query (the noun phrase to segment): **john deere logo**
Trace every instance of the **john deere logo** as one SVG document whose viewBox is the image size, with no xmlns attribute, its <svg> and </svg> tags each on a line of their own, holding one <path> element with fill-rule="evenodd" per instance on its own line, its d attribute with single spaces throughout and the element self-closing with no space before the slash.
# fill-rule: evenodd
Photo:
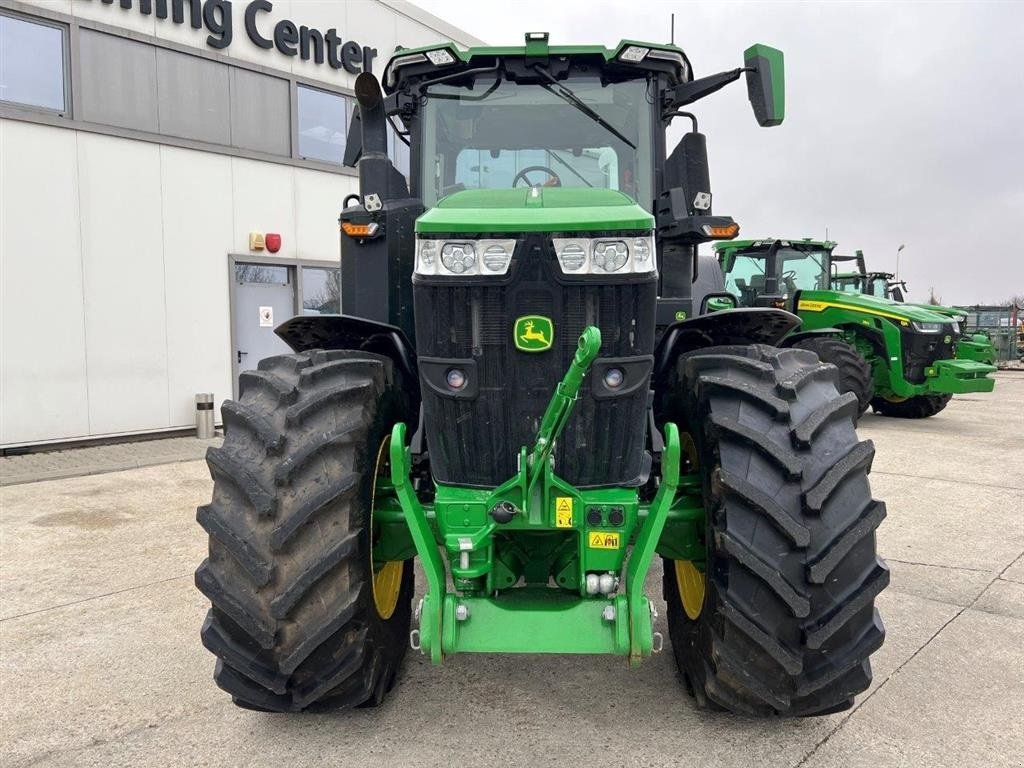
<svg viewBox="0 0 1024 768">
<path fill-rule="evenodd" d="M 515 346 L 519 350 L 525 352 L 543 352 L 552 346 L 554 334 L 553 323 L 548 317 L 530 315 L 518 318 L 515 322 L 513 334 Z"/>
</svg>

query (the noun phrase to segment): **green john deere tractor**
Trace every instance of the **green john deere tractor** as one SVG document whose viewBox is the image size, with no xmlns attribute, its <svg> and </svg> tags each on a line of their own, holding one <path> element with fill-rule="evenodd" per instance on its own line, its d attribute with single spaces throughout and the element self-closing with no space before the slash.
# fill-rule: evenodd
<svg viewBox="0 0 1024 768">
<path fill-rule="evenodd" d="M 777 126 L 783 119 L 782 52 L 759 44 L 747 49 L 743 68 L 694 79 L 685 53 L 670 45 L 626 41 L 615 47 L 549 46 L 546 33 L 530 34 L 523 47 L 459 49 L 451 43 L 395 53 L 380 83 L 369 73 L 359 75 L 346 160 L 359 169 L 360 194 L 340 213 L 343 315 L 294 317 L 276 330 L 295 353 L 271 358 L 240 375 L 240 399 L 223 405 L 226 441 L 207 455 L 215 490 L 197 518 L 209 534 L 209 554 L 195 578 L 212 605 L 201 638 L 217 658 L 215 680 L 241 706 L 274 712 L 378 704 L 394 685 L 408 645 L 438 664 L 458 652 L 614 654 L 636 664 L 663 647 L 645 577 L 657 556 L 663 562 L 668 634 L 679 670 L 699 705 L 758 715 L 815 715 L 845 709 L 870 682 L 869 658 L 885 635 L 873 601 L 890 577 L 875 551 L 875 531 L 886 512 L 867 484 L 874 448 L 856 437 L 850 401 L 836 390 L 836 370 L 809 351 L 774 347 L 800 320 L 772 306 L 693 316 L 691 288 L 699 244 L 738 233 L 732 218 L 712 214 L 705 140 L 685 107 L 744 75 L 758 123 Z M 412 148 L 409 185 L 385 152 L 389 119 Z M 695 125 L 674 149 L 666 149 L 666 129 L 677 114 Z M 412 611 L 414 558 L 425 573 L 425 592 Z"/>
<path fill-rule="evenodd" d="M 906 281 L 896 280 L 893 273 L 867 270 L 862 250 L 857 250 L 854 257 L 833 255 L 831 284 L 836 290 L 858 292 L 906 304 Z M 955 359 L 972 361 L 995 366 L 998 356 L 996 348 L 988 334 L 979 331 L 966 335 L 967 311 L 962 308 L 928 304 L 913 305 L 944 316 L 957 325 L 959 334 L 955 351 Z M 858 267 L 858 272 L 837 272 L 838 263 L 855 259 Z"/>
<path fill-rule="evenodd" d="M 828 241 L 763 239 L 716 243 L 715 251 L 725 278 L 725 294 L 709 299 L 720 303 L 734 297 L 733 306 L 786 308 L 798 314 L 803 324 L 786 338 L 783 345 L 811 350 L 840 370 L 840 391 L 855 395 L 859 414 L 870 407 L 882 415 L 909 418 L 931 417 L 945 408 L 953 394 L 992 391 L 995 381 L 987 376 L 996 370 L 995 366 L 954 357 L 962 332 L 959 322 L 930 308 L 894 302 L 882 296 L 848 290 L 849 273 L 839 272 L 838 264 L 853 258 L 833 254 L 836 243 Z M 833 275 L 840 275 L 840 285 L 835 285 Z"/>
</svg>

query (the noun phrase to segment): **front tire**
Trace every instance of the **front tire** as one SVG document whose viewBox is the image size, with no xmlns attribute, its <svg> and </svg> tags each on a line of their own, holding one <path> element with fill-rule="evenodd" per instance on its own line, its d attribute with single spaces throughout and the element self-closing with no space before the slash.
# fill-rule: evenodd
<svg viewBox="0 0 1024 768">
<path fill-rule="evenodd" d="M 412 561 L 375 565 L 371 555 L 371 501 L 392 424 L 407 417 L 409 406 L 391 361 L 378 355 L 348 351 L 313 352 L 269 358 L 240 376 L 240 399 L 224 403 L 222 413 L 227 432 L 223 447 L 208 450 L 207 460 L 214 483 L 212 501 L 197 510 L 197 519 L 209 535 L 209 555 L 196 572 L 196 585 L 212 604 L 201 632 L 202 642 L 217 658 L 214 679 L 240 707 L 277 712 L 378 704 L 393 684 L 408 643 L 413 585 Z M 379 581 L 385 598 L 373 594 Z"/>
<path fill-rule="evenodd" d="M 883 416 L 913 419 L 927 418 L 935 415 L 944 410 L 952 398 L 952 394 L 940 394 L 936 395 L 921 395 L 899 400 L 888 400 L 882 397 L 877 397 L 872 400 L 872 407 L 875 412 Z"/>
<path fill-rule="evenodd" d="M 868 409 L 874 395 L 874 384 L 871 366 L 863 356 L 851 345 L 839 339 L 828 337 L 809 337 L 796 342 L 793 347 L 814 351 L 821 361 L 835 365 L 839 373 L 838 387 L 840 393 L 852 392 L 857 398 L 860 416 Z"/>
<path fill-rule="evenodd" d="M 759 716 L 806 716 L 846 710 L 871 681 L 869 656 L 884 642 L 884 628 L 872 601 L 889 582 L 888 568 L 876 557 L 875 530 L 885 515 L 885 504 L 872 498 L 867 477 L 874 451 L 871 441 L 858 442 L 853 424 L 858 405 L 855 395 L 837 393 L 834 368 L 804 350 L 757 346 L 716 347 L 685 355 L 678 363 L 675 383 L 661 413 L 691 435 L 704 490 L 706 515 L 706 561 L 678 568 L 679 561 L 665 560 L 665 594 L 670 638 L 679 670 L 700 706 Z M 693 587 L 693 571 L 704 571 L 701 589 Z"/>
</svg>

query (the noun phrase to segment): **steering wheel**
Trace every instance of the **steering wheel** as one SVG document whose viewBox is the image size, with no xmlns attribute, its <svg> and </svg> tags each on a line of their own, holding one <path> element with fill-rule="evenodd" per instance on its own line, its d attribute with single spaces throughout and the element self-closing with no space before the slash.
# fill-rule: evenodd
<svg viewBox="0 0 1024 768">
<path fill-rule="evenodd" d="M 787 293 L 792 294 L 796 292 L 797 288 L 795 282 L 796 270 L 791 270 L 783 272 L 782 279 L 787 289 Z"/>
<path fill-rule="evenodd" d="M 517 173 L 512 182 L 512 187 L 516 187 L 521 178 L 528 186 L 534 186 L 527 177 L 527 174 L 537 171 L 546 173 L 551 179 L 543 186 L 552 186 L 561 187 L 562 183 L 560 178 L 557 173 L 547 166 L 539 165 L 525 167 Z"/>
</svg>

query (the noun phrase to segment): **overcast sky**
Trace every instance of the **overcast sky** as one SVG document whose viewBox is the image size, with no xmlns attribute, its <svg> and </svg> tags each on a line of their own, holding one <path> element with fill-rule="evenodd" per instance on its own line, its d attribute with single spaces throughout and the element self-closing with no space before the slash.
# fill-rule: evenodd
<svg viewBox="0 0 1024 768">
<path fill-rule="evenodd" d="M 710 3 L 573 0 L 413 0 L 417 4 L 493 45 L 521 43 L 524 31 L 549 31 L 552 44 L 599 43 L 611 46 L 621 38 L 668 42 L 670 13 L 675 13 L 676 42 L 688 53 L 697 77 L 742 65 L 742 50 L 755 41 L 779 47 L 786 53 L 787 116 L 783 126 L 761 130 L 754 121 L 742 80 L 694 105 L 708 142 L 715 213 L 732 215 L 741 225 L 741 237 L 824 237 L 826 230 L 844 254 L 862 247 L 870 269 L 895 271 L 897 246 L 906 243 L 899 265 L 913 301 L 925 301 L 932 286 L 945 303 L 987 303 L 1024 293 L 1024 255 L 1018 239 L 1024 217 L 1024 3 Z"/>
</svg>

